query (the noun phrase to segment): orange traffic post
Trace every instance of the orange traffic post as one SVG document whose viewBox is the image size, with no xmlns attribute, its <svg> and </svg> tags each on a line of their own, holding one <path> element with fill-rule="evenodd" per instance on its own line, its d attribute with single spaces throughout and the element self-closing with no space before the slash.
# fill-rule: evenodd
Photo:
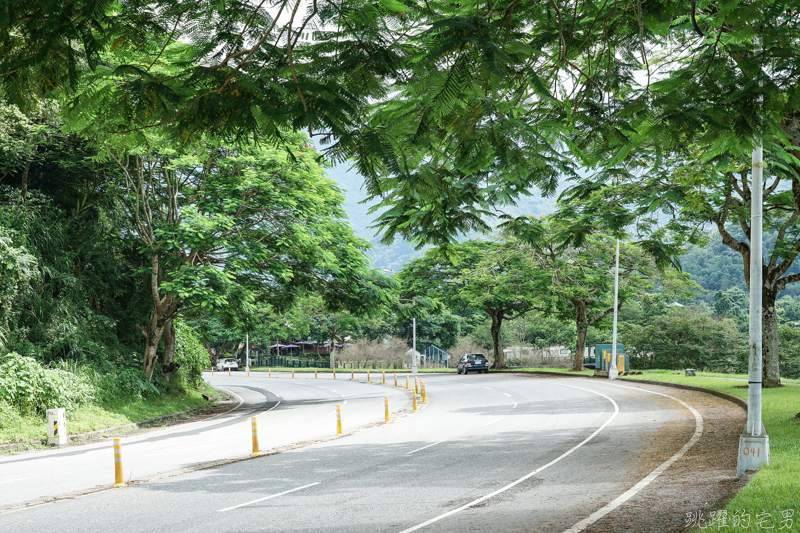
<svg viewBox="0 0 800 533">
<path fill-rule="evenodd" d="M 250 371 L 248 366 L 247 371 L 247 377 L 250 377 Z"/>
<path fill-rule="evenodd" d="M 211 374 L 213 377 L 214 369 L 213 365 L 212 364 L 211 370 Z"/>
<path fill-rule="evenodd" d="M 126 486 L 123 479 L 122 457 L 121 450 L 121 439 L 116 436 L 113 440 L 114 457 L 115 469 L 115 482 L 114 487 L 122 487 Z"/>
<path fill-rule="evenodd" d="M 397 387 L 397 375 L 398 374 L 394 373 L 394 386 Z"/>
<path fill-rule="evenodd" d="M 316 367 L 314 371 L 315 375 L 315 379 L 317 379 L 318 375 L 317 377 L 317 371 Z"/>
<path fill-rule="evenodd" d="M 251 417 L 252 441 L 252 448 L 253 450 L 251 455 L 259 455 L 260 453 L 259 448 L 257 426 L 257 417 L 253 416 L 255 417 Z"/>
<path fill-rule="evenodd" d="M 333 379 L 336 379 L 336 373 L 335 368 L 334 366 L 333 373 Z"/>
<path fill-rule="evenodd" d="M 336 403 L 337 428 L 337 435 L 341 435 L 342 433 L 341 411 L 341 409 L 340 411 L 341 405 Z"/>
<path fill-rule="evenodd" d="M 271 369 L 272 368 L 268 369 L 268 377 L 271 378 Z"/>
<path fill-rule="evenodd" d="M 386 382 L 385 375 L 385 371 L 383 371 L 382 374 L 382 384 L 384 384 L 385 386 Z"/>
<path fill-rule="evenodd" d="M 351 380 L 354 380 L 354 373 L 352 369 L 351 370 Z"/>
<path fill-rule="evenodd" d="M 424 380 L 421 380 L 421 391 L 422 401 L 423 403 L 427 403 L 426 391 L 425 387 Z"/>
<path fill-rule="evenodd" d="M 418 409 L 417 399 L 415 391 L 412 391 L 413 407 L 413 411 L 417 411 Z"/>
<path fill-rule="evenodd" d="M 415 376 L 415 393 L 418 394 L 419 394 L 420 390 L 419 389 L 419 381 L 418 377 Z"/>
<path fill-rule="evenodd" d="M 295 377 L 294 373 L 295 374 L 294 370 L 292 370 L 292 379 L 296 378 Z"/>
<path fill-rule="evenodd" d="M 406 390 L 409 390 L 409 377 L 410 376 L 406 375 Z"/>
<path fill-rule="evenodd" d="M 231 375 L 231 370 L 229 366 L 229 378 Z"/>
<path fill-rule="evenodd" d="M 389 422 L 390 420 L 389 405 L 388 395 L 384 396 L 385 417 L 385 422 Z"/>
<path fill-rule="evenodd" d="M 371 382 L 370 376 L 370 372 L 368 370 L 367 372 L 367 382 Z"/>
</svg>

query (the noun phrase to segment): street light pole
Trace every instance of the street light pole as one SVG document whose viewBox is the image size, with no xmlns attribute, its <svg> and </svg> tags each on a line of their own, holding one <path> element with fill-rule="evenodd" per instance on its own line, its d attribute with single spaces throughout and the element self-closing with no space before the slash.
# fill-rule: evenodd
<svg viewBox="0 0 800 533">
<path fill-rule="evenodd" d="M 619 238 L 616 241 L 616 256 L 614 284 L 613 320 L 612 339 L 612 352 L 611 363 L 608 374 L 608 378 L 611 380 L 617 379 L 618 375 L 617 360 L 617 333 L 618 311 L 618 299 L 619 277 Z"/>
<path fill-rule="evenodd" d="M 246 333 L 246 371 L 249 372 L 249 366 L 250 362 L 249 353 L 249 333 L 250 332 Z"/>
<path fill-rule="evenodd" d="M 749 341 L 750 349 L 749 363 L 747 423 L 744 434 L 740 436 L 740 441 L 737 468 L 737 476 L 742 477 L 747 470 L 755 470 L 765 463 L 769 464 L 769 440 L 761 419 L 762 403 L 762 282 L 763 254 L 762 249 L 763 235 L 763 140 L 752 152 L 751 188 L 750 277 Z M 760 36 L 754 40 L 754 55 L 759 55 L 762 49 Z"/>
<path fill-rule="evenodd" d="M 416 346 L 416 319 L 412 318 L 413 325 L 412 342 L 412 374 L 418 374 L 418 366 Z"/>
</svg>

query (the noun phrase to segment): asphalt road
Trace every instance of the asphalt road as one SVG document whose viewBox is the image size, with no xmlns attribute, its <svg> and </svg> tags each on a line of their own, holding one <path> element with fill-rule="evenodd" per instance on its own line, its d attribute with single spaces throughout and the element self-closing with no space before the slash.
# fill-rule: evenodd
<svg viewBox="0 0 800 533">
<path fill-rule="evenodd" d="M 653 469 L 641 466 L 673 459 L 692 442 L 662 438 L 667 433 L 691 423 L 697 436 L 703 421 L 688 406 L 661 395 L 600 380 L 520 377 L 507 374 L 425 376 L 430 401 L 419 413 L 409 414 L 405 390 L 342 380 L 298 374 L 297 380 L 240 375 L 214 375 L 211 383 L 241 395 L 245 404 L 226 416 L 131 438 L 122 449 L 127 478 L 144 479 L 212 460 L 244 456 L 249 452 L 249 416 L 258 415 L 261 449 L 276 449 L 298 441 L 311 442 L 330 437 L 335 428 L 332 403 L 343 403 L 344 433 L 363 427 L 349 435 L 280 453 L 157 479 L 121 488 L 0 514 L 0 531 L 39 532 L 45 523 L 58 523 L 57 531 L 239 532 L 262 531 L 525 531 L 560 532 L 587 525 L 587 517 L 604 513 L 618 497 L 636 488 Z M 76 492 L 98 485 L 111 485 L 113 469 L 109 442 L 71 450 L 25 454 L 0 460 L 0 507 L 7 508 L 47 496 Z M 62 463 L 75 461 L 76 455 L 94 464 L 77 487 L 68 485 L 78 466 L 71 466 L 56 490 L 35 487 L 62 471 Z M 394 421 L 383 425 L 383 394 L 390 394 Z"/>
</svg>

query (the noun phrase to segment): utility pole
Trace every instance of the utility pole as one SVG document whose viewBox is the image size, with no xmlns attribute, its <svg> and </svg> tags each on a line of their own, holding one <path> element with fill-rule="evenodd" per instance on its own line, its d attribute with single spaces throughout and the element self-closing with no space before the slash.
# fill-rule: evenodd
<svg viewBox="0 0 800 533">
<path fill-rule="evenodd" d="M 611 363 L 608 374 L 609 380 L 614 380 L 618 378 L 617 358 L 617 332 L 618 310 L 619 267 L 619 238 L 616 241 L 616 258 L 614 284 L 613 318 L 612 341 L 612 352 Z"/>
<path fill-rule="evenodd" d="M 418 374 L 418 364 L 416 346 L 416 319 L 412 317 L 413 328 L 412 339 L 412 374 Z"/>
<path fill-rule="evenodd" d="M 769 440 L 761 419 L 762 409 L 762 327 L 763 210 L 763 139 L 752 152 L 751 188 L 750 277 L 749 342 L 750 347 L 749 364 L 747 423 L 744 434 L 740 436 L 737 470 L 737 476 L 742 477 L 747 470 L 756 470 L 763 464 L 769 464 Z M 756 37 L 754 41 L 754 53 L 757 57 L 762 52 L 761 37 Z"/>
</svg>

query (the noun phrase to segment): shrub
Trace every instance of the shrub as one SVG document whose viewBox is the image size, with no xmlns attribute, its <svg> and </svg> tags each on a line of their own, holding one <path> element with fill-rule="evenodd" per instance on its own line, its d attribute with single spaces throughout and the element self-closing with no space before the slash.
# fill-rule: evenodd
<svg viewBox="0 0 800 533">
<path fill-rule="evenodd" d="M 0 366 L 0 400 L 16 408 L 23 413 L 32 413 L 43 414 L 46 409 L 60 407 L 69 408 L 91 401 L 95 395 L 95 389 L 89 378 L 58 369 L 45 369 L 32 357 L 21 356 L 12 352 L 4 357 Z"/>
<path fill-rule="evenodd" d="M 693 368 L 716 371 L 740 371 L 746 367 L 748 345 L 746 337 L 739 332 L 732 320 L 719 318 L 696 308 L 672 308 L 666 315 L 653 318 L 650 324 L 642 326 L 627 323 L 621 331 L 621 339 L 631 357 L 631 366 L 640 369 L 656 368 Z"/>
<path fill-rule="evenodd" d="M 204 369 L 208 368 L 210 361 L 208 352 L 204 347 L 197 334 L 186 324 L 182 321 L 174 320 L 176 339 L 176 348 L 174 356 L 174 362 L 180 365 L 177 375 L 180 381 L 181 381 L 190 387 L 195 388 L 202 383 L 202 373 Z"/>
<path fill-rule="evenodd" d="M 152 383 L 147 380 L 143 370 L 136 368 L 126 368 L 118 371 L 103 375 L 99 380 L 99 385 L 105 400 L 129 400 L 142 399 L 148 395 L 158 395 L 162 391 Z"/>
</svg>

